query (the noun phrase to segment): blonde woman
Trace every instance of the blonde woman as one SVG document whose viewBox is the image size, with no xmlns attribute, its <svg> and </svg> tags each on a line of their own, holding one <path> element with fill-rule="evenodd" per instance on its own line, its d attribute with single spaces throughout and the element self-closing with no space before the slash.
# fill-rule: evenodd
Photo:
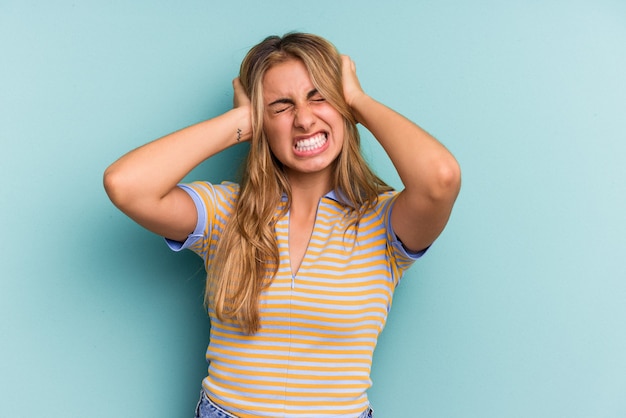
<svg viewBox="0 0 626 418">
<path fill-rule="evenodd" d="M 280 37 L 269 37 L 251 49 L 242 62 L 239 77 L 234 80 L 234 108 L 216 117 L 158 139 L 123 156 L 105 171 L 104 185 L 113 203 L 139 224 L 166 238 L 173 250 L 191 249 L 204 259 L 207 272 L 205 299 L 211 321 L 210 341 L 206 355 L 209 367 L 195 417 L 368 417 L 373 415 L 367 396 L 373 351 L 389 310 L 394 291 L 404 271 L 425 252 L 445 227 L 460 187 L 460 169 L 454 157 L 439 142 L 415 124 L 367 95 L 361 87 L 351 58 L 340 55 L 329 41 L 311 34 L 293 33 Z M 247 140 L 251 143 L 241 184 L 178 183 L 197 165 L 226 148 Z M 369 130 L 384 148 L 397 170 L 405 189 L 395 192 L 372 172 L 361 155 L 357 122 Z"/>
</svg>

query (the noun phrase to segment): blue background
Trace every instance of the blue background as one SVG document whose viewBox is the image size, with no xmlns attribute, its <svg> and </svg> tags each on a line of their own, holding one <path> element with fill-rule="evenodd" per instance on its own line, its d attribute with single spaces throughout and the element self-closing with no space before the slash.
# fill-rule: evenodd
<svg viewBox="0 0 626 418">
<path fill-rule="evenodd" d="M 299 30 L 324 35 L 356 61 L 362 85 L 372 96 L 405 114 L 440 139 L 457 157 L 463 169 L 463 188 L 448 228 L 426 257 L 412 268 L 398 289 L 390 318 L 377 348 L 370 395 L 379 417 L 626 417 L 626 171 L 623 160 L 626 155 L 626 2 L 614 0 L 562 1 L 274 1 L 35 1 L 0 0 L 0 209 L 0 417 L 191 417 L 204 374 L 208 324 L 202 309 L 202 264 L 192 253 L 171 254 L 157 237 L 134 225 L 109 203 L 100 182 L 104 168 L 126 151 L 172 131 L 223 112 L 231 105 L 231 81 L 246 50 L 267 35 Z M 213 158 L 189 176 L 215 181 L 233 176 L 246 148 L 242 145 Z M 382 177 L 400 187 L 392 167 L 373 138 L 364 132 L 364 152 Z"/>
</svg>

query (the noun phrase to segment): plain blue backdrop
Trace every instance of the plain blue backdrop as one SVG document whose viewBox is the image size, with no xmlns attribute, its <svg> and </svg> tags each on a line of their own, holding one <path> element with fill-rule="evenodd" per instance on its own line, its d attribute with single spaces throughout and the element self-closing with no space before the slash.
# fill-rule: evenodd
<svg viewBox="0 0 626 418">
<path fill-rule="evenodd" d="M 191 417 L 206 367 L 203 357 L 209 326 L 202 308 L 203 264 L 191 253 L 171 254 L 159 238 L 134 225 L 110 204 L 100 183 L 104 168 L 123 153 L 157 137 L 227 110 L 232 104 L 231 81 L 246 50 L 266 36 L 298 29 L 326 36 L 356 61 L 362 85 L 371 95 L 411 118 L 440 139 L 457 157 L 463 169 L 463 188 L 449 226 L 429 253 L 403 279 L 376 353 L 370 395 L 379 417 L 571 417 L 626 418 L 626 170 L 623 165 L 626 154 L 626 3 L 617 0 L 561 1 L 282 1 L 48 1 L 0 0 L 0 417 Z M 246 146 L 233 148 L 199 167 L 188 178 L 216 181 L 234 177 Z M 400 188 L 392 166 L 371 135 L 363 131 L 365 154 L 382 177 Z"/>
</svg>

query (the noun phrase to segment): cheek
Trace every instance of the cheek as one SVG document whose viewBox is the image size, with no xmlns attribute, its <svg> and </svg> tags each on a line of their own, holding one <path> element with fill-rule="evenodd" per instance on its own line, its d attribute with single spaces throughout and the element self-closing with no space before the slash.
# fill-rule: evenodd
<svg viewBox="0 0 626 418">
<path fill-rule="evenodd" d="M 273 136 L 277 136 L 283 130 L 282 125 L 284 125 L 279 118 L 265 116 L 263 123 L 263 129 L 265 133 L 268 137 Z"/>
<path fill-rule="evenodd" d="M 328 108 L 324 110 L 323 115 L 320 115 L 333 129 L 338 135 L 344 134 L 344 129 L 345 125 L 343 116 L 335 109 L 329 106 Z"/>
<path fill-rule="evenodd" d="M 343 146 L 346 141 L 346 129 L 343 118 L 339 117 L 337 120 L 334 124 L 334 128 L 333 131 L 335 132 L 335 136 L 336 138 L 342 145 Z"/>
<path fill-rule="evenodd" d="M 281 135 L 280 130 L 275 128 L 277 126 L 270 124 L 265 124 L 264 130 L 265 136 L 267 140 L 267 144 L 270 151 L 274 156 L 281 155 L 281 149 L 284 148 L 284 143 L 287 142 L 283 139 L 285 135 Z"/>
<path fill-rule="evenodd" d="M 291 138 L 291 126 L 289 122 L 286 118 L 275 118 L 271 119 L 267 118 L 264 121 L 264 125 L 263 130 L 270 144 L 274 143 L 278 144 L 281 142 L 286 141 L 290 142 Z"/>
</svg>

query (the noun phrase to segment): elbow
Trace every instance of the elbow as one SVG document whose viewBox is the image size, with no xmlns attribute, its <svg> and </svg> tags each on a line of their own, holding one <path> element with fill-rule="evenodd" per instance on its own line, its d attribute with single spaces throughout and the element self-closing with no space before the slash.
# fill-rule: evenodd
<svg viewBox="0 0 626 418">
<path fill-rule="evenodd" d="M 461 171 L 460 166 L 454 157 L 450 155 L 445 161 L 439 161 L 434 171 L 434 179 L 431 184 L 430 196 L 433 201 L 446 202 L 454 202 L 460 190 L 461 184 Z"/>
<path fill-rule="evenodd" d="M 121 209 L 128 200 L 128 196 L 132 195 L 124 176 L 113 166 L 109 166 L 105 171 L 103 175 L 103 185 L 106 193 L 113 204 Z"/>
</svg>

